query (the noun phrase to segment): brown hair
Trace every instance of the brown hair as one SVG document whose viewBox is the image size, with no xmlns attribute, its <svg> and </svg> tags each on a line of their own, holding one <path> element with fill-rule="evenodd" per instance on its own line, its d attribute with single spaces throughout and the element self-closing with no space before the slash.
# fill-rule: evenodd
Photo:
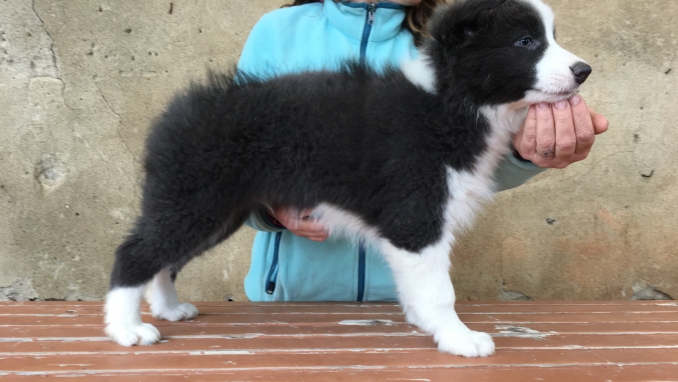
<svg viewBox="0 0 678 382">
<path fill-rule="evenodd" d="M 402 26 L 413 33 L 415 45 L 419 46 L 423 39 L 427 34 L 425 28 L 427 22 L 432 15 L 435 8 L 440 5 L 444 4 L 449 0 L 422 0 L 420 4 L 416 6 L 409 6 L 407 10 L 407 14 Z M 302 5 L 316 2 L 319 0 L 294 0 L 290 5 L 289 3 L 283 7 Z"/>
</svg>

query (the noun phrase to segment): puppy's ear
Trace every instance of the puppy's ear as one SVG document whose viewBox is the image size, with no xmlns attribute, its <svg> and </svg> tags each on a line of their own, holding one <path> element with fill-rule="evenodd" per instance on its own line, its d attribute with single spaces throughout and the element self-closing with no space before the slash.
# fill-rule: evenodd
<svg viewBox="0 0 678 382">
<path fill-rule="evenodd" d="M 491 0 L 469 1 L 459 0 L 452 4 L 438 8 L 428 25 L 429 34 L 438 42 L 448 45 L 456 46 L 469 41 L 483 28 L 487 26 L 493 9 L 507 1 L 505 0 Z"/>
<path fill-rule="evenodd" d="M 486 27 L 488 21 L 490 10 L 486 9 L 483 9 L 476 15 L 469 20 L 464 20 L 456 26 L 457 34 L 463 34 L 463 38 L 467 40 L 473 38 L 481 28 Z"/>
</svg>

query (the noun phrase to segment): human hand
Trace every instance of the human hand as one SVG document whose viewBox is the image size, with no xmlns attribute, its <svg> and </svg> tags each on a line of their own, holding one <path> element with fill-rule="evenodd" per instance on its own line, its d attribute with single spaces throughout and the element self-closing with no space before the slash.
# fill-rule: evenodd
<svg viewBox="0 0 678 382">
<path fill-rule="evenodd" d="M 327 239 L 329 235 L 323 224 L 322 224 L 311 215 L 313 211 L 312 209 L 308 209 L 300 211 L 293 209 L 281 207 L 274 207 L 271 212 L 272 217 L 276 219 L 281 224 L 291 232 L 297 236 L 304 237 L 317 242 L 321 242 Z"/>
<path fill-rule="evenodd" d="M 606 118 L 590 109 L 578 94 L 566 101 L 564 100 L 551 105 L 544 103 L 530 106 L 524 126 L 513 138 L 513 145 L 517 153 L 523 158 L 529 160 L 541 168 L 564 168 L 570 164 L 584 159 L 588 156 L 595 139 L 595 135 L 603 133 L 607 130 L 609 122 Z"/>
</svg>

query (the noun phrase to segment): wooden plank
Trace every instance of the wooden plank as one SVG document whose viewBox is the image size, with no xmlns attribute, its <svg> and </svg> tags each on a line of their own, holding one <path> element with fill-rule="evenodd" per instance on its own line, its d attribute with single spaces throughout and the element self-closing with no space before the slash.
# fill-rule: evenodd
<svg viewBox="0 0 678 382">
<path fill-rule="evenodd" d="M 52 375 L 64 380 L 121 380 L 292 380 L 296 382 L 324 380 L 458 380 L 481 381 L 570 380 L 576 378 L 577 382 L 608 380 L 620 381 L 647 380 L 665 381 L 678 379 L 678 306 L 675 302 L 512 302 L 459 304 L 458 309 L 462 318 L 472 329 L 493 332 L 498 352 L 493 357 L 470 359 L 438 353 L 430 337 L 404 322 L 399 306 L 392 304 L 297 304 L 197 303 L 203 314 L 193 321 L 174 323 L 154 320 L 146 314 L 144 320 L 158 325 L 166 340 L 153 346 L 125 348 L 113 343 L 103 335 L 101 302 L 0 303 L 0 376 L 3 381 Z"/>
<path fill-rule="evenodd" d="M 591 313 L 580 312 L 576 313 L 526 313 L 459 314 L 460 319 L 467 324 L 474 323 L 508 324 L 555 323 L 586 323 L 590 322 L 607 323 L 632 322 L 642 323 L 647 322 L 670 322 L 678 324 L 678 312 L 655 312 L 642 314 L 625 312 L 603 313 Z M 190 321 L 196 324 L 234 324 L 245 325 L 274 324 L 285 325 L 352 322 L 356 320 L 379 321 L 388 324 L 405 324 L 404 316 L 400 313 L 396 314 L 378 313 L 359 315 L 351 313 L 319 314 L 273 313 L 250 313 L 248 314 L 202 314 Z M 0 326 L 35 325 L 100 325 L 103 319 L 101 315 L 81 315 L 69 313 L 70 314 L 18 315 L 0 315 Z M 156 322 L 149 314 L 144 314 L 146 321 L 151 323 Z"/>
<path fill-rule="evenodd" d="M 199 326 L 191 322 L 162 322 L 155 324 L 166 339 L 178 336 L 229 337 L 246 335 L 297 336 L 307 336 L 371 335 L 376 334 L 395 336 L 410 335 L 414 333 L 424 334 L 415 327 L 406 324 L 396 325 L 372 325 L 356 326 L 311 324 L 305 325 L 284 326 L 280 325 L 260 325 L 256 326 L 238 325 L 203 325 Z M 501 327 L 513 327 L 532 330 L 542 333 L 575 334 L 678 334 L 678 325 L 672 322 L 648 323 L 539 323 L 525 325 L 519 325 L 469 324 L 470 329 L 492 333 L 498 333 L 502 331 Z M 56 338 L 71 339 L 76 337 L 97 338 L 104 336 L 103 324 L 87 326 L 40 326 L 36 325 L 22 326 L 0 327 L 0 342 L 11 340 L 40 339 Z"/>
<path fill-rule="evenodd" d="M 201 369 L 215 370 L 286 369 L 379 368 L 405 367 L 412 368 L 444 368 L 532 366 L 537 367 L 580 367 L 585 365 L 598 366 L 618 366 L 648 364 L 678 364 L 678 349 L 644 349 L 640 351 L 624 349 L 523 350 L 519 351 L 506 350 L 491 357 L 477 358 L 467 358 L 443 354 L 431 349 L 419 351 L 395 350 L 327 353 L 322 352 L 277 353 L 240 351 L 195 352 L 187 356 L 183 354 L 145 354 L 141 356 L 135 354 L 109 355 L 96 354 L 72 356 L 29 357 L 21 356 L 0 358 L 0 369 L 10 373 L 29 372 L 69 373 L 83 370 L 98 371 L 129 369 L 127 370 L 186 371 Z"/>
<path fill-rule="evenodd" d="M 612 380 L 616 382 L 658 381 L 675 381 L 678 374 L 678 364 L 650 364 L 648 365 L 629 365 L 579 366 L 575 368 L 556 367 L 436 368 L 419 369 L 395 368 L 376 370 L 365 369 L 341 370 L 287 370 L 283 369 L 271 370 L 224 371 L 218 370 L 188 370 L 180 373 L 158 372 L 146 372 L 134 370 L 114 370 L 91 373 L 87 372 L 60 374 L 58 381 L 81 381 L 94 382 L 113 381 L 117 382 L 148 381 L 159 381 L 168 382 L 197 380 L 206 382 L 217 381 L 249 381 L 312 382 L 321 381 L 334 382 L 357 381 L 365 382 L 376 381 L 462 381 L 485 382 L 565 381 L 594 382 Z M 8 382 L 32 380 L 43 373 L 23 376 L 7 375 L 1 379 Z"/>
<path fill-rule="evenodd" d="M 564 301 L 557 301 L 541 300 L 539 301 L 457 301 L 456 306 L 532 306 L 536 305 L 543 306 L 588 306 L 592 307 L 609 306 L 623 306 L 627 307 L 649 305 L 678 304 L 678 302 L 671 300 L 639 300 L 635 301 L 627 300 L 606 300 L 602 301 L 592 300 Z M 319 308 L 326 307 L 340 307 L 344 306 L 349 307 L 357 306 L 370 307 L 378 307 L 397 306 L 398 304 L 394 302 L 364 302 L 360 303 L 348 302 L 249 302 L 227 301 L 196 301 L 191 302 L 197 306 L 222 306 L 226 305 L 231 306 L 254 307 L 287 306 L 287 307 L 298 306 L 314 306 Z M 91 300 L 93 301 L 0 301 L 0 309 L 4 306 L 38 305 L 53 306 L 92 306 L 101 305 L 102 301 Z"/>
<path fill-rule="evenodd" d="M 199 351 L 231 351 L 246 350 L 256 352 L 293 352 L 312 351 L 319 352 L 358 351 L 362 350 L 377 351 L 393 349 L 422 350 L 429 350 L 437 348 L 430 336 L 423 335 L 385 336 L 379 332 L 371 335 L 322 336 L 308 337 L 276 336 L 244 336 L 240 338 L 173 338 L 152 346 L 126 347 L 115 344 L 105 337 L 92 338 L 80 341 L 76 336 L 69 340 L 38 340 L 26 342 L 0 342 L 0 357 L 9 357 L 22 356 L 35 357 L 57 355 L 82 355 L 90 353 L 117 355 L 126 354 L 157 354 L 164 353 L 187 354 Z M 552 335 L 542 339 L 533 337 L 495 337 L 496 351 L 528 349 L 559 349 L 566 350 L 617 349 L 678 348 L 678 334 L 668 335 L 592 335 Z"/>
<path fill-rule="evenodd" d="M 629 313 L 678 312 L 678 303 L 670 301 L 656 302 L 631 302 L 627 304 L 561 304 L 538 302 L 527 304 L 523 302 L 508 303 L 496 305 L 492 304 L 456 304 L 457 312 L 464 314 L 537 313 L 603 313 L 624 312 Z M 344 304 L 328 305 L 312 303 L 282 304 L 271 303 L 267 305 L 227 302 L 219 303 L 196 303 L 202 314 L 250 314 L 254 313 L 271 314 L 291 313 L 296 314 L 372 314 L 376 313 L 391 314 L 402 314 L 400 306 L 395 304 Z M 24 302 L 10 305 L 0 305 L 0 316 L 22 314 L 58 314 L 103 315 L 103 303 L 89 303 L 83 306 L 79 301 L 68 304 L 60 302 Z"/>
</svg>

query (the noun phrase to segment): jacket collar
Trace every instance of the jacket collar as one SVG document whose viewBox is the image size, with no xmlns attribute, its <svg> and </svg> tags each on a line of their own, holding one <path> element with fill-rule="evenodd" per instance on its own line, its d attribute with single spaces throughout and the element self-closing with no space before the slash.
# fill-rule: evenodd
<svg viewBox="0 0 678 382">
<path fill-rule="evenodd" d="M 336 2 L 332 0 L 325 0 L 323 8 L 324 14 L 332 25 L 343 33 L 358 40 L 362 40 L 363 31 L 367 24 L 368 16 L 368 9 L 370 4 L 366 3 L 344 2 Z M 376 10 L 374 14 L 374 19 L 368 41 L 373 42 L 383 41 L 392 38 L 400 32 L 402 28 L 402 24 L 406 16 L 406 7 L 401 5 L 387 2 L 380 2 L 376 4 Z"/>
</svg>

